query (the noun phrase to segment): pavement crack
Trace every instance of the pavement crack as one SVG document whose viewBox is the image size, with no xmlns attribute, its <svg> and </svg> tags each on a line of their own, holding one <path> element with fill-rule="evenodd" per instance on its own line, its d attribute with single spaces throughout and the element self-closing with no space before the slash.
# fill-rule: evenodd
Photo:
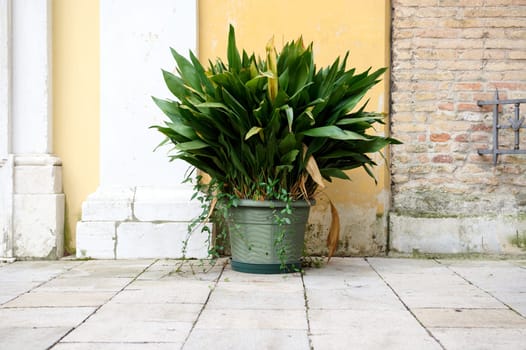
<svg viewBox="0 0 526 350">
<path fill-rule="evenodd" d="M 17 299 L 24 295 L 28 294 L 48 283 L 56 279 L 62 275 L 68 272 L 74 268 L 82 265 L 85 261 L 84 262 L 77 264 L 76 265 L 72 264 L 73 266 L 66 268 L 61 272 L 53 276 L 48 279 L 37 284 L 33 286 L 28 290 L 20 294 L 19 294 L 12 298 L 2 303 L 0 303 L 0 307 L 3 307 L 4 305 Z"/>
<path fill-rule="evenodd" d="M 401 297 L 391 285 L 375 268 L 369 261 L 367 258 L 363 258 L 367 262 L 370 267 L 388 287 L 396 297 L 402 304 L 404 307 L 420 325 L 427 333 L 442 349 L 446 350 L 446 349 L 443 344 L 439 341 L 439 339 L 435 337 L 431 331 L 420 321 L 416 315 L 403 300 Z"/>
<path fill-rule="evenodd" d="M 304 279 L 304 272 L 302 272 L 301 275 L 301 279 L 303 288 L 304 302 L 305 306 L 305 310 L 307 325 L 307 334 L 309 345 L 310 350 L 314 350 L 311 337 L 311 329 L 309 311 L 309 305 L 307 292 Z"/>
<path fill-rule="evenodd" d="M 210 299 L 212 294 L 216 288 L 223 274 L 227 264 L 227 261 L 225 261 L 222 267 L 218 276 L 215 280 L 213 280 L 214 283 L 212 287 L 210 287 L 210 290 L 205 301 L 202 306 L 195 320 L 192 324 L 192 326 L 185 339 L 181 347 L 181 349 L 185 349 L 184 348 L 196 326 L 202 314 L 206 308 Z"/>
<path fill-rule="evenodd" d="M 49 350 L 51 349 L 62 341 L 66 337 L 75 330 L 82 325 L 101 309 L 105 305 L 107 304 L 134 282 L 152 266 L 160 259 L 155 259 L 133 278 L 125 285 L 120 289 L 113 294 L 109 299 L 102 303 L 98 306 L 85 318 L 80 323 L 73 327 L 68 331 L 54 343 L 49 347 L 45 350 Z M 86 261 L 85 264 L 89 262 Z"/>
<path fill-rule="evenodd" d="M 449 265 L 445 264 L 441 261 L 436 259 L 432 259 L 436 262 L 441 265 L 445 267 L 470 285 L 474 287 L 483 292 L 492 298 L 496 300 L 514 313 L 518 315 L 523 318 L 526 318 L 526 317 L 521 314 L 521 313 L 514 309 L 508 304 L 489 291 L 482 288 L 474 283 L 466 277 L 458 272 Z"/>
</svg>

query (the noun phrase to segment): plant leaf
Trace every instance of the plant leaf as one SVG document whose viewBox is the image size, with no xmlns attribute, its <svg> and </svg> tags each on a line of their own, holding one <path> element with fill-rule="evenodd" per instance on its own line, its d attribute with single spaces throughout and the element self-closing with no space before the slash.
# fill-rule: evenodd
<svg viewBox="0 0 526 350">
<path fill-rule="evenodd" d="M 210 146 L 209 144 L 204 142 L 200 140 L 192 140 L 194 141 L 185 142 L 176 144 L 175 146 L 178 150 L 185 151 L 195 150 L 205 148 Z"/>
<path fill-rule="evenodd" d="M 230 69 L 235 70 L 233 71 L 239 72 L 239 71 L 241 67 L 241 60 L 239 52 L 236 45 L 235 32 L 234 27 L 230 24 L 229 31 L 228 45 L 227 52 L 227 56 L 228 62 Z"/>
<path fill-rule="evenodd" d="M 336 250 L 338 245 L 339 239 L 340 223 L 338 211 L 330 199 L 329 198 L 329 202 L 331 209 L 331 223 L 327 239 L 328 255 L 328 263 Z"/>
<path fill-rule="evenodd" d="M 312 155 L 310 155 L 307 161 L 306 166 L 306 170 L 316 184 L 321 188 L 325 188 L 325 185 L 323 181 L 323 178 L 319 170 L 317 163 L 315 159 Z M 304 144 L 303 147 L 304 155 L 307 154 L 308 147 Z"/>
<path fill-rule="evenodd" d="M 331 126 L 326 126 L 314 128 L 303 132 L 303 134 L 307 136 L 318 137 L 327 137 L 332 139 L 343 140 L 369 140 L 368 138 L 358 133 L 348 130 L 344 130 L 334 125 L 329 125 Z"/>
<path fill-rule="evenodd" d="M 244 140 L 248 140 L 251 137 L 263 131 L 263 128 L 254 126 L 246 133 Z"/>
</svg>

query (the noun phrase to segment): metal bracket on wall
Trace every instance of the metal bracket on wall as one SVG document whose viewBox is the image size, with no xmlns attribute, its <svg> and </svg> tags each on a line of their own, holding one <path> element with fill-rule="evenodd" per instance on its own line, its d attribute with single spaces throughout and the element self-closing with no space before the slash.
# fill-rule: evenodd
<svg viewBox="0 0 526 350">
<path fill-rule="evenodd" d="M 493 105 L 493 125 L 492 129 L 493 141 L 493 145 L 492 149 L 478 149 L 477 152 L 479 155 L 488 154 L 492 154 L 493 158 L 493 164 L 496 166 L 499 154 L 526 154 L 526 149 L 520 149 L 520 129 L 526 129 L 525 117 L 520 118 L 520 104 L 526 103 L 526 99 L 518 99 L 500 100 L 498 93 L 496 89 L 494 100 L 481 101 L 477 101 L 477 105 L 481 107 L 485 105 Z M 512 129 L 514 133 L 514 142 L 513 149 L 504 148 L 506 149 L 499 148 L 499 129 Z M 499 106 L 504 105 L 508 105 L 511 104 L 515 105 L 513 117 L 508 118 L 509 124 L 501 124 L 499 118 Z"/>
</svg>

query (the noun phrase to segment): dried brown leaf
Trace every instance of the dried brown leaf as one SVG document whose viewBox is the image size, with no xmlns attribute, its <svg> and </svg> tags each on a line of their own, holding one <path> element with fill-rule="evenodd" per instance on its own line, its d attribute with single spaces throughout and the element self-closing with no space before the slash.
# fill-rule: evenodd
<svg viewBox="0 0 526 350">
<path fill-rule="evenodd" d="M 315 183 L 317 183 L 320 188 L 325 188 L 325 184 L 324 183 L 316 161 L 314 157 L 311 155 L 308 160 L 306 165 L 306 169 L 308 173 L 311 177 Z M 303 154 L 305 155 L 307 151 L 308 147 L 304 144 L 303 145 Z"/>
<path fill-rule="evenodd" d="M 331 209 L 331 223 L 329 233 L 327 239 L 327 246 L 329 251 L 328 254 L 328 262 L 336 250 L 338 246 L 339 238 L 340 224 L 339 215 L 337 210 L 333 203 L 329 200 L 330 205 Z"/>
</svg>

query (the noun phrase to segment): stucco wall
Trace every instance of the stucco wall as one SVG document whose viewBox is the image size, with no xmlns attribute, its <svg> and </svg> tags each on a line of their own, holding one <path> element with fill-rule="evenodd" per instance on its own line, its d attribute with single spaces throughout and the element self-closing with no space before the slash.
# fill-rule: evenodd
<svg viewBox="0 0 526 350">
<path fill-rule="evenodd" d="M 492 108 L 476 106 L 477 100 L 491 100 L 497 88 L 501 99 L 526 98 L 526 4 L 522 1 L 508 0 L 466 1 L 394 0 L 392 16 L 392 134 L 405 143 L 392 148 L 393 206 L 391 216 L 391 244 L 393 251 L 410 252 L 414 251 L 450 253 L 471 252 L 521 252 L 515 241 L 526 235 L 526 155 L 502 155 L 495 167 L 490 156 L 476 154 L 478 149 L 491 148 Z M 509 129 L 501 131 L 501 146 L 510 148 L 513 138 Z M 504 116 L 501 120 L 504 125 L 513 112 L 512 104 L 502 109 Z M 526 149 L 526 139 L 523 135 L 520 148 Z"/>
<path fill-rule="evenodd" d="M 63 160 L 63 188 L 65 195 L 65 250 L 71 254 L 75 249 L 75 226 L 81 215 L 81 204 L 88 194 L 94 192 L 99 183 L 99 2 L 91 0 L 53 0 L 52 5 L 53 34 L 52 38 L 53 78 L 53 143 L 56 154 Z"/>
</svg>

